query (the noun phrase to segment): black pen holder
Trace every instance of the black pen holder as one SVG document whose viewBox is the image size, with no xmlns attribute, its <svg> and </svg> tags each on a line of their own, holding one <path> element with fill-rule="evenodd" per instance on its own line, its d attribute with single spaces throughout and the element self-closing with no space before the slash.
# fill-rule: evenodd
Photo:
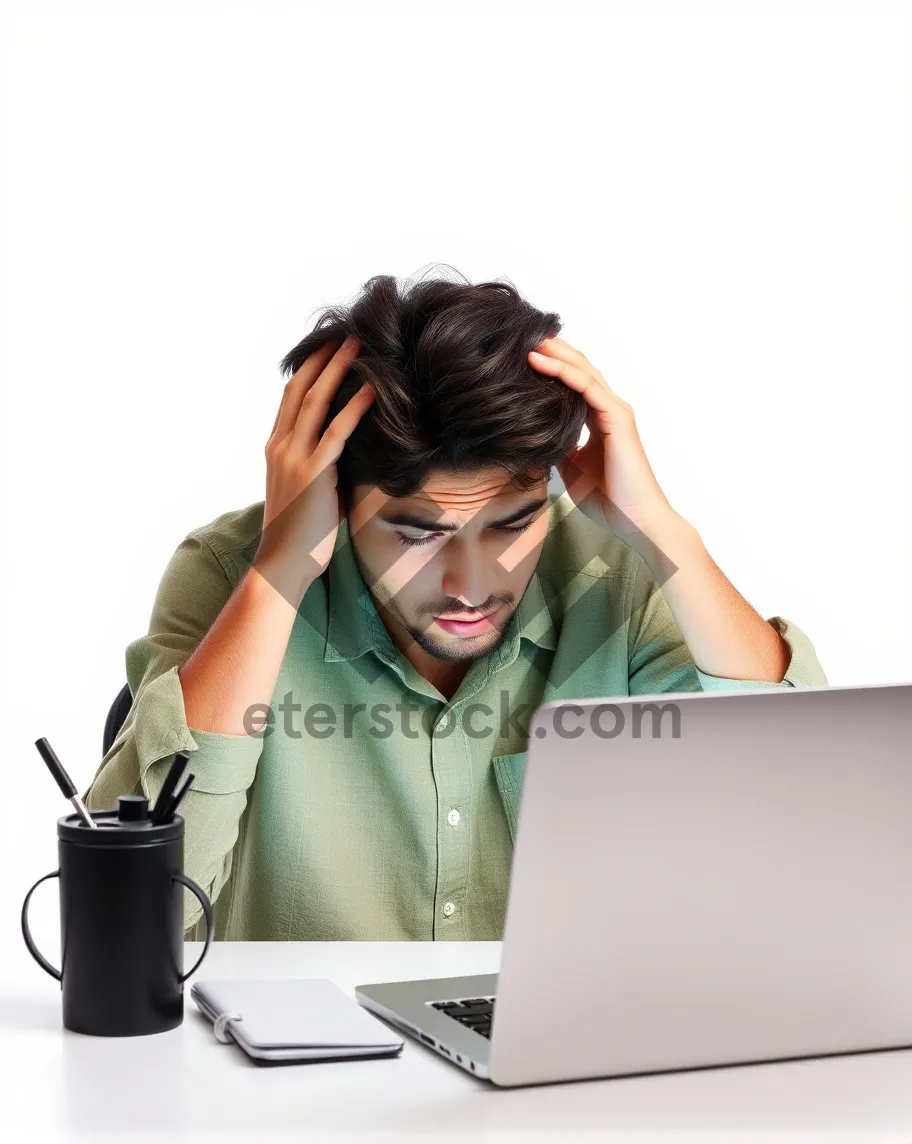
<svg viewBox="0 0 912 1144">
<path fill-rule="evenodd" d="M 100 1036 L 136 1036 L 168 1031 L 183 1023 L 185 981 L 198 969 L 209 949 L 214 933 L 213 909 L 205 892 L 183 873 L 184 819 L 179 815 L 157 826 L 148 817 L 148 801 L 142 796 L 120 796 L 117 809 L 90 812 L 99 829 L 88 827 L 75 812 L 57 820 L 59 868 L 38 880 L 27 893 L 22 908 L 22 932 L 27 947 L 40 966 L 61 983 L 63 1026 L 71 1031 Z M 29 901 L 37 886 L 50 878 L 59 878 L 61 967 L 58 971 L 36 948 L 28 924 Z M 183 973 L 183 888 L 191 889 L 202 905 L 207 925 L 205 947 L 190 972 Z"/>
</svg>

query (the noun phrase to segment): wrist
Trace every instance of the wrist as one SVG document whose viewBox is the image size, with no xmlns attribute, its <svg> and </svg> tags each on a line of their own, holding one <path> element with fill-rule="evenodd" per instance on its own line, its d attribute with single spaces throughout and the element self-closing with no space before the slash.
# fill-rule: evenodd
<svg viewBox="0 0 912 1144">
<path fill-rule="evenodd" d="M 262 557 L 253 559 L 250 569 L 252 575 L 247 577 L 250 592 L 259 593 L 264 592 L 281 598 L 296 611 L 314 580 L 313 576 L 303 575 L 300 568 L 291 567 L 279 560 Z"/>
<path fill-rule="evenodd" d="M 629 541 L 657 577 L 664 580 L 689 561 L 704 546 L 696 529 L 689 521 L 673 510 L 669 510 L 639 528 L 638 535 Z"/>
</svg>

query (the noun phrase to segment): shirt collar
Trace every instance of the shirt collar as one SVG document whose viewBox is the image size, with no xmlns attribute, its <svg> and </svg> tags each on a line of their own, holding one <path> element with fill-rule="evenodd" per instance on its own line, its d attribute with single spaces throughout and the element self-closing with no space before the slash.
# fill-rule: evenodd
<svg viewBox="0 0 912 1144">
<path fill-rule="evenodd" d="M 327 569 L 329 601 L 327 636 L 323 660 L 331 662 L 353 659 L 373 649 L 385 659 L 396 659 L 401 654 L 392 641 L 378 613 L 371 594 L 360 573 L 351 548 L 347 518 L 343 517 L 338 531 L 336 545 Z M 492 654 L 492 667 L 504 666 L 514 661 L 519 651 L 520 641 L 525 638 L 543 648 L 554 649 L 556 645 L 556 630 L 537 569 L 533 573 L 521 600 L 512 617 L 504 638 Z"/>
</svg>

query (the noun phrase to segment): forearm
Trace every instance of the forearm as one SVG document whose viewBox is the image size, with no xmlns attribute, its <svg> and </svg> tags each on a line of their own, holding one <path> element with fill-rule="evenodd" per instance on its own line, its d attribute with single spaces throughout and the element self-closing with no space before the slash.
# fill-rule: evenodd
<svg viewBox="0 0 912 1144">
<path fill-rule="evenodd" d="M 239 583 L 206 635 L 178 672 L 182 691 L 187 725 L 190 729 L 232 735 L 245 735 L 263 728 L 262 714 L 258 711 L 245 722 L 245 716 L 254 706 L 270 704 L 299 605 L 307 585 L 295 585 L 292 591 L 271 573 L 261 572 L 255 563 Z"/>
<path fill-rule="evenodd" d="M 739 593 L 710 556 L 695 528 L 681 516 L 673 514 L 650 532 L 649 539 L 655 547 L 647 546 L 638 547 L 657 579 L 697 667 L 708 674 L 725 678 L 780 682 L 789 666 L 790 649 L 778 632 Z M 678 567 L 669 578 L 664 560 Z M 656 549 L 663 559 L 656 559 Z"/>
</svg>

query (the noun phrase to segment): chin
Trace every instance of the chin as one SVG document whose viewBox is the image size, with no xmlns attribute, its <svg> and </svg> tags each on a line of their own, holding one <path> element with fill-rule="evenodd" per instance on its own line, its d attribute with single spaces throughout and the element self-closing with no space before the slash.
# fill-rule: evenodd
<svg viewBox="0 0 912 1144">
<path fill-rule="evenodd" d="M 451 636 L 445 640 L 429 638 L 426 632 L 419 630 L 412 630 L 411 634 L 416 643 L 428 654 L 440 659 L 449 660 L 460 660 L 475 659 L 492 650 L 502 640 L 503 635 L 500 631 L 472 637 Z"/>
</svg>

